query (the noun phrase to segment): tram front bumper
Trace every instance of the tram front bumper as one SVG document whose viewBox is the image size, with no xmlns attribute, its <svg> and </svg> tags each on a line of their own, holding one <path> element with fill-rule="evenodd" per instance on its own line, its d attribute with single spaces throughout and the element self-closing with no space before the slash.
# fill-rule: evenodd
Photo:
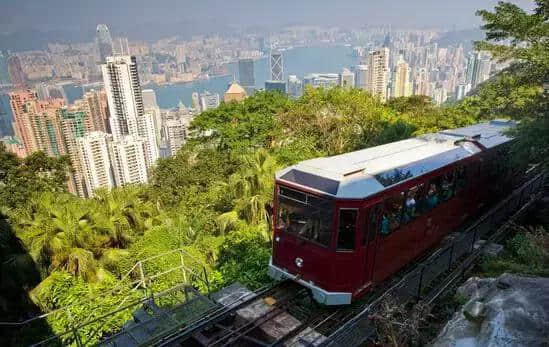
<svg viewBox="0 0 549 347">
<path fill-rule="evenodd" d="M 331 306 L 332 305 L 346 305 L 351 303 L 352 295 L 351 293 L 343 292 L 329 292 L 311 283 L 299 278 L 295 275 L 291 274 L 284 269 L 278 267 L 272 264 L 272 256 L 269 261 L 269 266 L 268 273 L 270 277 L 277 280 L 289 279 L 298 283 L 308 288 L 312 291 L 313 297 L 318 303 Z"/>
</svg>

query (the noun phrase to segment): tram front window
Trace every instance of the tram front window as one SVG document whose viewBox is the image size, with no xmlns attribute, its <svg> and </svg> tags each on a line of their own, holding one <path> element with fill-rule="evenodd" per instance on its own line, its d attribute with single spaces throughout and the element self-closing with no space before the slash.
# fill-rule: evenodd
<svg viewBox="0 0 549 347">
<path fill-rule="evenodd" d="M 331 244 L 331 235 L 333 203 L 329 200 L 321 198 L 294 190 L 286 188 L 280 187 L 278 197 L 277 228 L 305 239 L 313 241 L 327 247 Z"/>
</svg>

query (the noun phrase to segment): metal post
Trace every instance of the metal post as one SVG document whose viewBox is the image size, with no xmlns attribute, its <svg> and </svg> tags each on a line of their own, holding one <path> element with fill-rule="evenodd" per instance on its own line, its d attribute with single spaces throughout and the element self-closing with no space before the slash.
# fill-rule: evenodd
<svg viewBox="0 0 549 347">
<path fill-rule="evenodd" d="M 417 293 L 417 300 L 419 301 L 421 298 L 421 291 L 422 287 L 423 275 L 425 270 L 425 266 L 424 265 L 421 269 L 421 271 L 419 281 Z"/>
<path fill-rule="evenodd" d="M 180 250 L 179 252 L 180 254 L 180 258 L 182 270 L 183 276 L 183 280 L 185 284 L 188 284 L 187 277 L 185 269 L 185 267 L 183 255 L 183 250 Z"/>
<path fill-rule="evenodd" d="M 205 277 L 206 287 L 207 285 L 208 298 L 212 299 L 211 298 L 210 285 L 207 273 L 205 267 L 203 267 L 203 272 Z"/>
</svg>

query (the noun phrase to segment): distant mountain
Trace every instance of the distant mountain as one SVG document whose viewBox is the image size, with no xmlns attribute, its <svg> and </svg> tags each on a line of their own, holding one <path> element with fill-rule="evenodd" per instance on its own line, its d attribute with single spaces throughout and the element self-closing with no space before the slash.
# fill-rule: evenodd
<svg viewBox="0 0 549 347">
<path fill-rule="evenodd" d="M 462 30 L 443 33 L 436 41 L 440 47 L 446 47 L 450 45 L 456 45 L 460 43 L 464 43 L 464 48 L 469 51 L 473 46 L 473 42 L 484 39 L 484 31 L 480 29 L 468 29 L 466 30 Z"/>
</svg>

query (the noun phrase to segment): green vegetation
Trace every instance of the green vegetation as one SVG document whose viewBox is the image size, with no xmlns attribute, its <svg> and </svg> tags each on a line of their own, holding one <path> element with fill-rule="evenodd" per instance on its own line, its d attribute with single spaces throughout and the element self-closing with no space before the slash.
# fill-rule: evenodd
<svg viewBox="0 0 549 347">
<path fill-rule="evenodd" d="M 499 59 L 515 59 L 509 68 L 482 85 L 469 97 L 460 103 L 435 107 L 427 97 L 398 98 L 384 104 L 364 91 L 355 89 L 307 89 L 303 97 L 293 101 L 280 94 L 261 92 L 240 103 L 223 104 L 217 109 L 207 111 L 197 116 L 192 125 L 194 133 L 202 135 L 186 144 L 173 158 L 159 160 L 148 185 L 134 186 L 99 192 L 91 199 L 85 200 L 66 194 L 64 184 L 69 162 L 65 158 L 53 159 L 37 153 L 21 161 L 0 146 L 0 246 L 1 274 L 0 315 L 10 320 L 20 320 L 39 310 L 49 311 L 71 304 L 70 316 L 59 314 L 51 315 L 48 322 L 53 332 L 59 333 L 69 328 L 72 322 L 82 322 L 106 313 L 140 294 L 130 290 L 132 278 L 123 278 L 124 274 L 139 260 L 180 248 L 203 264 L 214 290 L 237 280 L 254 290 L 268 282 L 266 267 L 270 252 L 270 216 L 267 212 L 273 193 L 273 177 L 276 170 L 308 158 L 342 153 L 442 129 L 464 126 L 484 119 L 511 117 L 523 121 L 516 133 L 519 140 L 515 150 L 523 160 L 542 160 L 548 157 L 549 127 L 547 96 L 543 94 L 542 83 L 548 79 L 548 28 L 549 2 L 539 0 L 535 14 L 529 14 L 514 5 L 502 3 L 492 12 L 479 12 L 486 22 L 487 40 L 476 45 L 490 51 Z M 89 326 L 98 333 L 87 336 L 92 341 L 116 330 L 129 317 L 126 313 L 110 317 L 108 324 Z M 146 269 L 149 274 L 178 265 L 179 258 L 174 256 L 150 261 Z M 172 273 L 154 283 L 153 290 L 164 290 L 183 280 L 180 273 Z M 533 251 L 517 240 L 514 257 Z M 524 266 L 547 267 L 545 254 Z M 513 44 L 509 47 L 498 45 L 500 39 L 509 39 Z M 191 283 L 203 290 L 204 284 L 191 277 Z M 125 290 L 111 291 L 114 286 Z"/>
</svg>

